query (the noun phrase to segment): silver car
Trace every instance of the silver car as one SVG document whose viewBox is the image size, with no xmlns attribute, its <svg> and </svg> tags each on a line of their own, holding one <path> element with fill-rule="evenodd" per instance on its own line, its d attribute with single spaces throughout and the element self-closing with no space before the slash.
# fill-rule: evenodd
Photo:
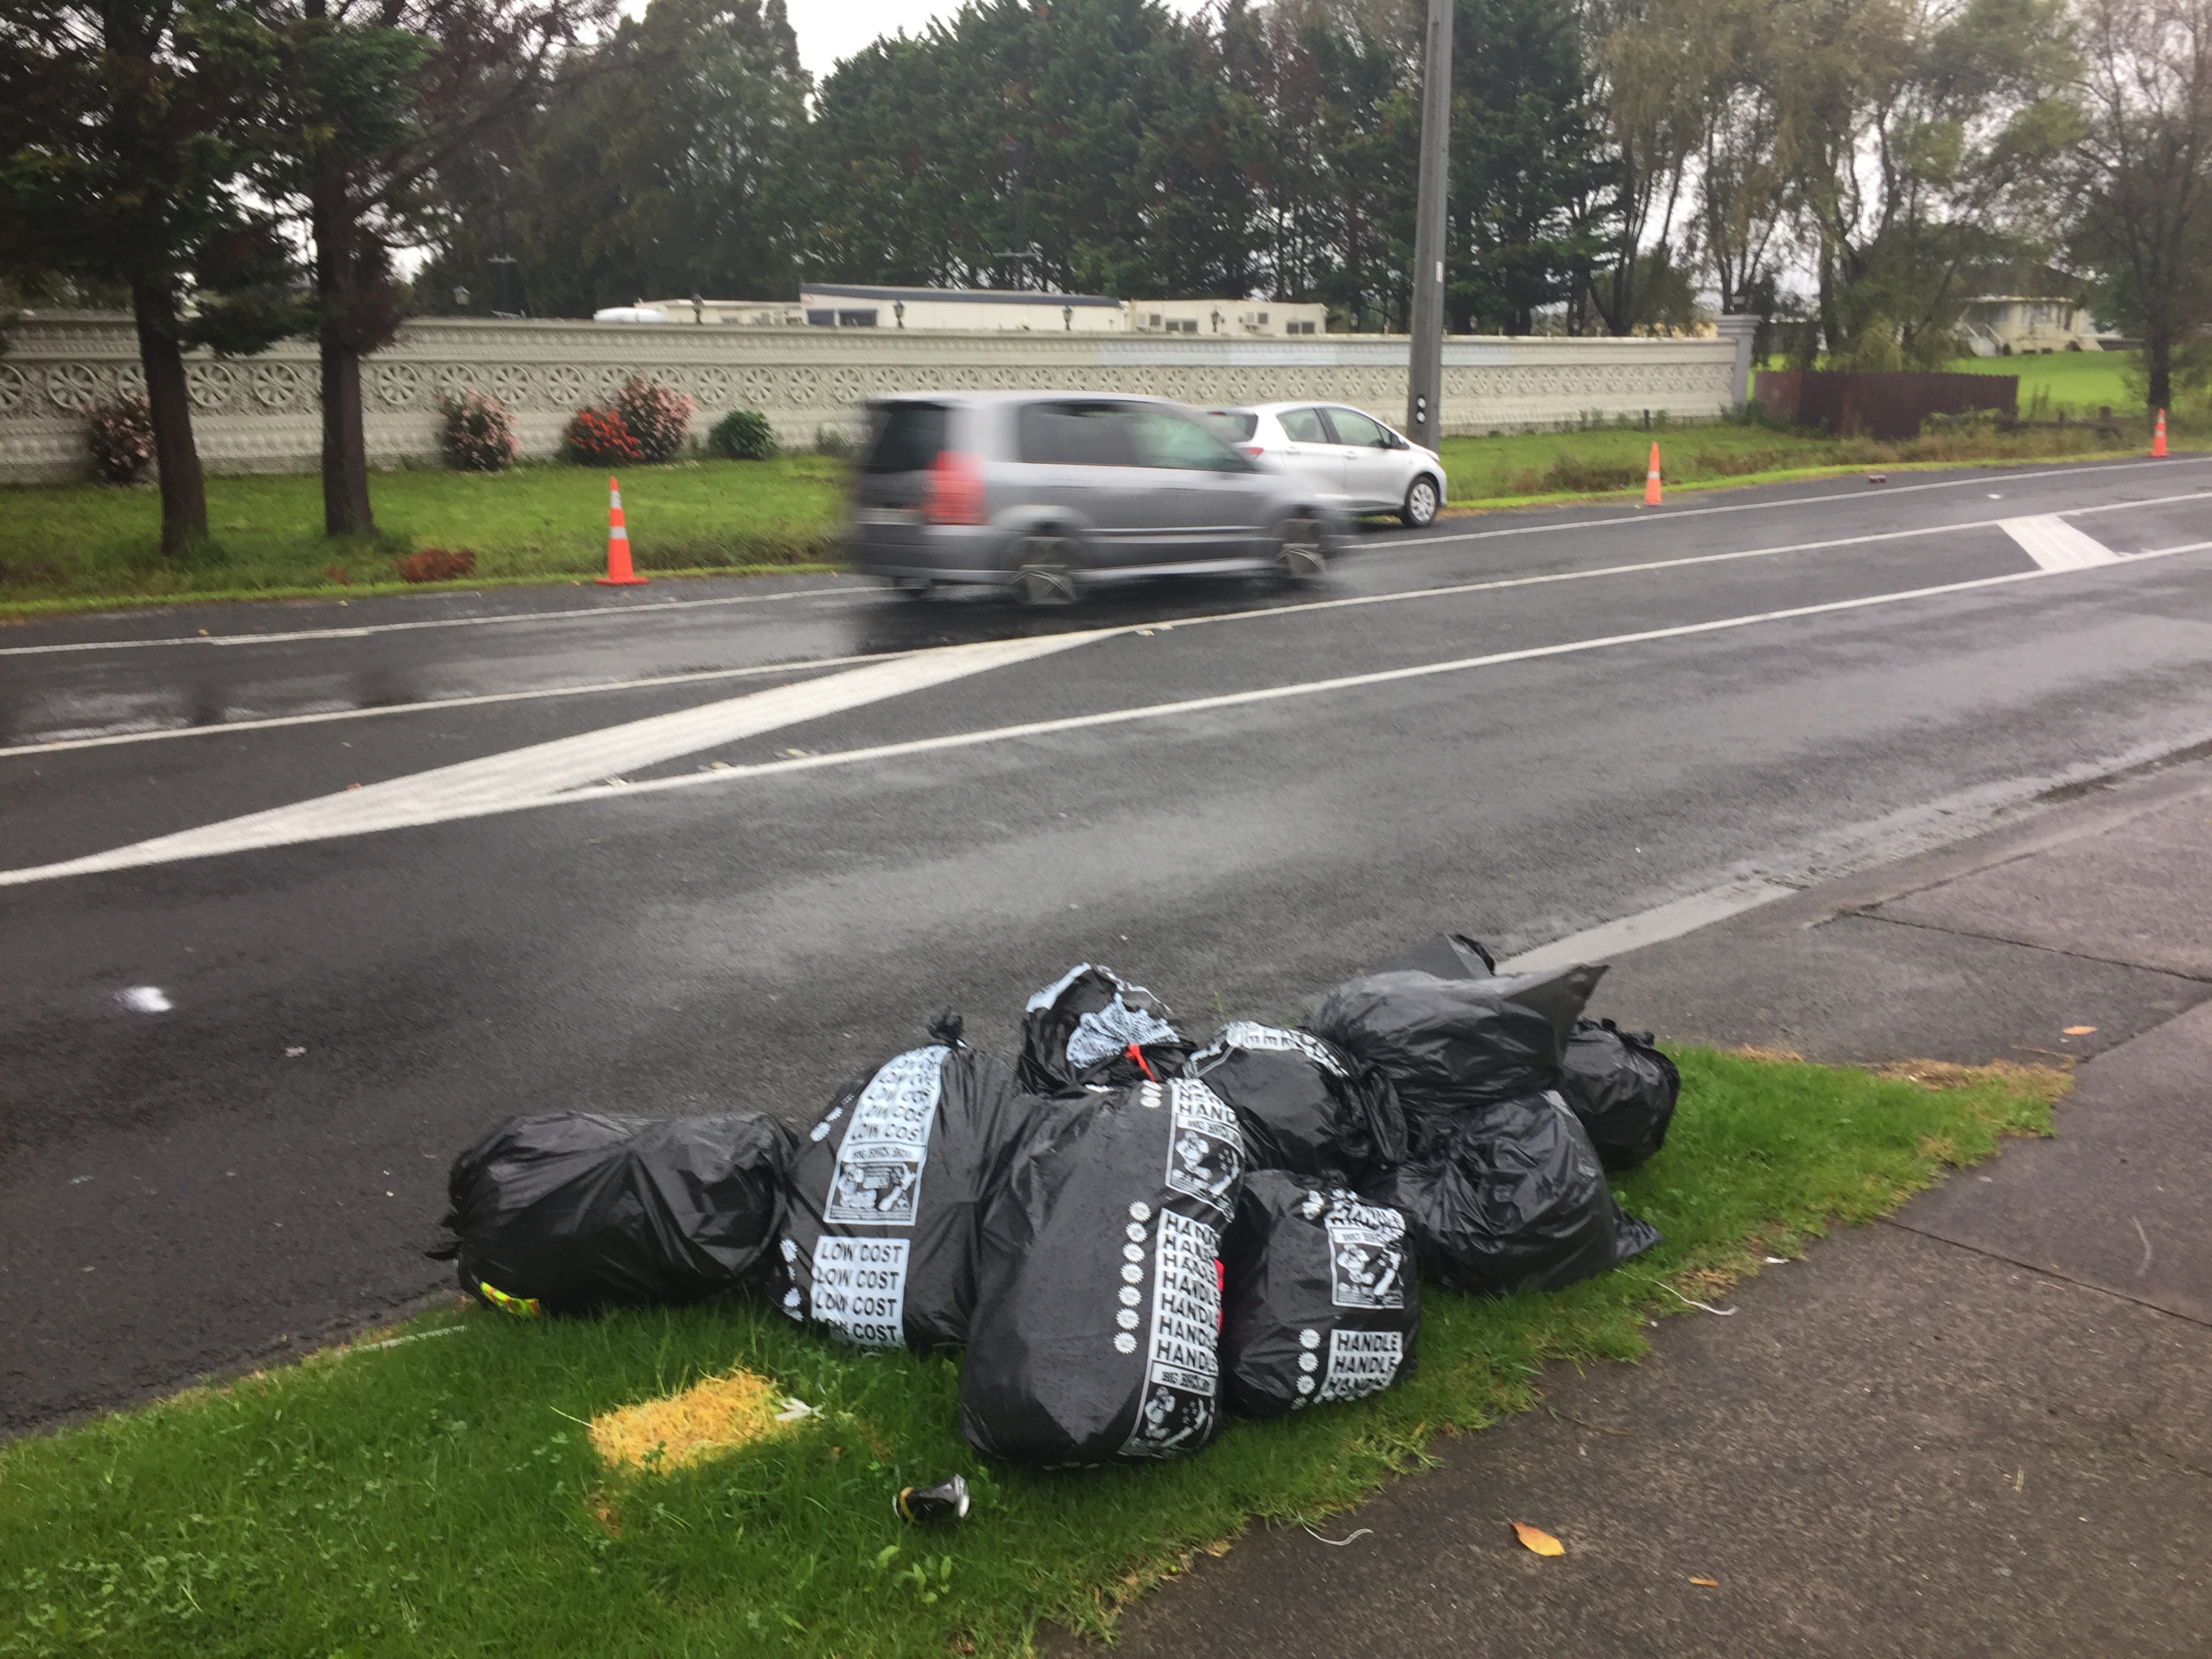
<svg viewBox="0 0 2212 1659">
<path fill-rule="evenodd" d="M 964 392 L 900 395 L 872 404 L 870 439 L 855 475 L 848 548 L 852 567 L 921 594 L 940 584 L 988 584 L 1012 589 L 1030 604 L 1066 603 L 1093 583 L 1156 575 L 1224 572 L 1270 573 L 1299 582 L 1322 575 L 1345 525 L 1337 507 L 1305 481 L 1270 470 L 1228 443 L 1197 414 L 1164 400 L 1100 394 Z"/>
<path fill-rule="evenodd" d="M 1437 452 L 1417 445 L 1373 416 L 1346 406 L 1309 402 L 1223 407 L 1208 411 L 1218 428 L 1248 455 L 1291 477 L 1302 478 L 1349 514 L 1395 514 L 1409 527 L 1431 524 L 1446 497 L 1446 472 Z"/>
</svg>

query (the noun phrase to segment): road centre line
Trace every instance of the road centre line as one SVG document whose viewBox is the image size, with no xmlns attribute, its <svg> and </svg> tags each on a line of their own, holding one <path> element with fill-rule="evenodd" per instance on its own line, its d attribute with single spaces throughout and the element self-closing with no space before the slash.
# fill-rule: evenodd
<svg viewBox="0 0 2212 1659">
<path fill-rule="evenodd" d="M 896 659 L 913 653 L 872 653 L 828 658 L 800 659 L 741 668 L 712 670 L 507 692 L 479 694 L 401 703 L 77 738 L 58 738 L 0 748 L 0 757 L 72 752 L 80 750 L 171 739 L 267 730 L 392 715 L 422 713 L 781 674 L 804 674 L 814 669 L 848 666 Z"/>
<path fill-rule="evenodd" d="M 1601 529 L 1670 522 L 1691 518 L 1870 499 L 1863 490 L 1831 492 L 1827 495 L 1680 509 L 1662 509 L 1650 517 L 1637 510 L 1608 519 L 1431 535 L 1395 541 L 1393 546 L 1419 546 L 1521 535 L 1549 534 L 1573 529 Z M 2095 476 L 2148 467 L 2168 467 L 2177 461 L 2212 462 L 2212 453 L 2117 463 L 2090 463 L 2022 472 L 1986 472 L 1970 477 L 1884 487 L 1884 496 L 1980 486 L 1990 482 L 2025 482 L 2055 477 Z"/>
<path fill-rule="evenodd" d="M 1367 673 L 1138 707 L 694 773 L 634 784 L 621 781 L 532 794 L 553 775 L 606 775 L 614 769 L 613 741 L 633 729 L 623 726 L 536 747 L 537 752 L 574 749 L 589 755 L 581 768 L 568 755 L 549 768 L 527 750 L 372 786 L 380 793 L 364 804 L 367 789 L 314 799 L 76 859 L 0 872 L 0 887 L 407 827 L 912 757 L 1012 740 L 1170 718 L 1740 629 L 2079 574 L 2038 568 L 1993 576 Z M 838 702 L 841 683 L 872 676 L 911 678 L 909 690 L 1132 630 L 1117 629 L 1020 641 L 945 649 L 969 654 L 950 673 L 926 679 L 931 653 L 754 696 L 771 700 L 788 692 L 813 693 L 821 703 Z M 2202 542 L 2132 555 L 2135 561 L 2211 550 L 2212 543 Z M 846 702 L 851 708 L 898 694 L 899 687 L 870 687 Z M 630 757 L 633 769 L 671 757 L 665 747 Z M 684 720 L 702 710 L 632 724 L 641 727 Z M 780 708 L 771 724 L 793 723 Z M 349 809 L 349 803 L 374 805 L 371 813 Z"/>
<path fill-rule="evenodd" d="M 1816 541 L 1515 577 L 1505 577 L 1432 587 L 1311 601 L 1088 630 L 1089 636 L 1102 637 L 1149 629 L 1158 631 L 1553 584 L 1909 539 L 1922 536 L 1987 529 L 2002 530 L 2018 520 L 1991 519 Z M 404 704 L 374 709 L 330 711 L 198 726 L 23 744 L 0 750 L 0 757 L 70 752 L 76 749 L 251 730 L 264 730 L 386 714 L 427 712 L 484 702 L 578 695 L 681 682 L 683 676 L 658 680 L 623 682 Z M 2100 504 L 2044 516 L 2054 519 L 2211 499 L 2212 489 L 2140 501 Z M 774 665 L 757 670 L 704 672 L 702 678 L 750 673 L 795 672 L 817 664 Z M 829 663 L 889 660 L 912 653 L 825 659 Z M 2196 550 L 2193 546 L 2160 551 Z"/>
<path fill-rule="evenodd" d="M 829 715 L 1085 644 L 1098 635 L 1062 634 L 1036 639 L 989 641 L 897 658 L 831 675 L 426 770 L 198 827 L 59 864 L 0 873 L 0 886 L 96 869 L 120 868 L 354 836 L 493 814 L 553 798 L 588 781 Z"/>
<path fill-rule="evenodd" d="M 0 647 L 0 657 L 173 647 L 236 647 L 366 637 L 391 633 L 516 623 L 549 624 L 629 618 L 668 611 L 774 603 L 827 596 L 847 598 L 872 597 L 875 590 L 848 587 L 805 589 L 770 594 L 723 595 L 708 599 L 646 602 L 559 611 L 526 611 L 481 617 L 436 618 L 347 627 L 248 635 L 213 635 L 72 642 Z"/>
<path fill-rule="evenodd" d="M 775 603 L 812 598 L 870 599 L 878 589 L 845 586 L 798 590 L 777 594 L 725 596 L 574 611 L 519 612 L 485 617 L 432 619 L 257 635 L 172 636 L 155 639 L 80 641 L 34 646 L 0 647 L 0 657 L 173 647 L 232 647 L 364 637 L 389 633 L 465 627 L 632 619 L 674 611 Z M 1674 522 L 1692 518 L 1869 499 L 1863 492 L 1853 492 L 1663 511 L 1658 518 L 1630 514 L 1611 518 L 1393 538 L 1380 551 L 1513 537 Z M 2167 468 L 2212 459 L 2212 455 L 2184 455 L 2160 459 L 2008 472 L 1891 487 L 1886 495 L 1964 488 L 1993 481 L 2023 482 L 2046 478 L 2094 476 L 2151 466 Z M 2096 511 L 2154 502 L 2130 501 L 2075 511 Z"/>
<path fill-rule="evenodd" d="M 2079 574 L 2035 568 L 2025 571 L 1697 623 L 1322 680 L 1063 718 L 758 763 L 629 784 L 579 789 L 534 806 L 721 783 L 789 772 L 799 772 L 1255 704 L 1701 635 Z M 2130 562 L 2212 550 L 2210 540 L 2131 555 Z M 6 884 L 11 872 L 0 872 L 0 884 Z"/>
</svg>

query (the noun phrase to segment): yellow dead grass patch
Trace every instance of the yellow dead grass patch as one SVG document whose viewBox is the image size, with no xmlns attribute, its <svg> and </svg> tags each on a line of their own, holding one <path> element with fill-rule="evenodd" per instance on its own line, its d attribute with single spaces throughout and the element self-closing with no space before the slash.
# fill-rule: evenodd
<svg viewBox="0 0 2212 1659">
<path fill-rule="evenodd" d="M 1876 1075 L 1888 1080 L 1909 1082 L 1933 1091 L 1967 1088 L 1989 1081 L 2001 1081 L 2027 1092 L 2045 1103 L 2054 1103 L 2073 1087 L 2069 1057 L 2069 1065 L 2063 1066 L 2043 1066 L 1999 1060 L 1983 1066 L 1969 1066 L 1934 1060 L 1920 1059 L 1897 1061 L 1872 1068 Z"/>
<path fill-rule="evenodd" d="M 648 1469 L 683 1468 L 751 1443 L 789 1432 L 794 1425 L 775 1420 L 781 1399 L 766 1379 L 741 1369 L 725 1376 L 706 1379 L 672 1395 L 630 1406 L 594 1417 L 588 1430 L 594 1449 L 605 1464 Z"/>
</svg>

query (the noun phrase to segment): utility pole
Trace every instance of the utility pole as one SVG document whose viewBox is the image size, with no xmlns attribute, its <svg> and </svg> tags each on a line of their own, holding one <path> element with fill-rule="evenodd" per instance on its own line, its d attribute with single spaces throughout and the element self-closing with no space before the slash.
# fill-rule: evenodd
<svg viewBox="0 0 2212 1659">
<path fill-rule="evenodd" d="M 1439 441 L 1442 387 L 1445 242 L 1454 0 L 1429 0 L 1417 199 L 1417 223 L 1410 324 L 1411 343 L 1406 433 L 1413 441 L 1433 449 Z"/>
</svg>

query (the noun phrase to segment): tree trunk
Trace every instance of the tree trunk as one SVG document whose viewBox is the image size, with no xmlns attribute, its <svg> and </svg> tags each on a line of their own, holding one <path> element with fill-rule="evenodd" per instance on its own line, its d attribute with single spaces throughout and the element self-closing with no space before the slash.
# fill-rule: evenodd
<svg viewBox="0 0 2212 1659">
<path fill-rule="evenodd" d="M 206 540 L 209 532 L 204 474 L 193 434 L 190 392 L 179 343 L 175 293 L 167 284 L 140 283 L 132 289 L 132 303 L 153 428 L 162 512 L 161 551 L 173 557 Z"/>
<path fill-rule="evenodd" d="M 369 496 L 361 389 L 361 358 L 351 339 L 350 302 L 354 297 L 351 210 L 342 181 L 319 181 L 310 202 L 316 288 L 323 313 L 319 333 L 322 441 L 321 467 L 326 534 L 334 537 L 374 534 L 375 528 Z"/>
<path fill-rule="evenodd" d="M 2156 411 L 2170 408 L 2172 352 L 2172 340 L 2167 331 L 2154 328 L 2147 331 L 2143 345 L 2143 355 L 2148 382 L 2147 414 L 2154 417 Z"/>
</svg>

